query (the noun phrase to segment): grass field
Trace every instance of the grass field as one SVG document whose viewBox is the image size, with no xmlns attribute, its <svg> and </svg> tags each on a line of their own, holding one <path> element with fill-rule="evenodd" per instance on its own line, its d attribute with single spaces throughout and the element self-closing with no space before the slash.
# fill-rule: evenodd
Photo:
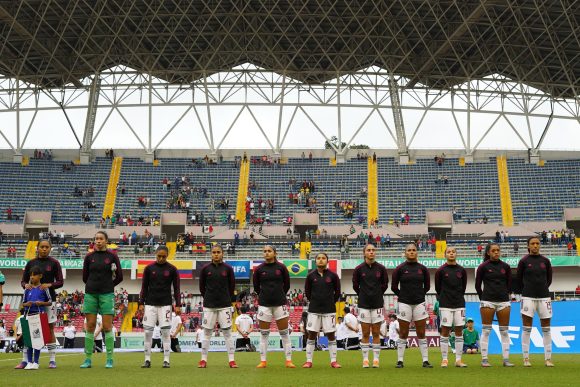
<svg viewBox="0 0 580 387">
<path fill-rule="evenodd" d="M 469 367 L 465 369 L 450 368 L 440 369 L 440 352 L 431 348 L 430 359 L 434 369 L 422 369 L 418 349 L 409 349 L 406 354 L 405 369 L 395 369 L 396 351 L 381 351 L 381 369 L 361 369 L 361 355 L 359 351 L 339 352 L 338 359 L 343 369 L 330 369 L 328 352 L 315 352 L 313 369 L 286 369 L 283 365 L 283 354 L 279 352 L 269 354 L 268 369 L 255 369 L 259 359 L 258 353 L 241 353 L 236 356 L 240 369 L 228 369 L 226 353 L 209 353 L 208 369 L 202 370 L 196 368 L 200 355 L 196 353 L 171 354 L 171 369 L 161 369 L 162 355 L 156 352 L 152 355 L 152 369 L 140 369 L 144 356 L 140 353 L 115 353 L 115 369 L 104 369 L 105 355 L 94 354 L 92 369 L 82 370 L 78 368 L 84 358 L 83 354 L 63 354 L 57 356 L 58 369 L 52 370 L 47 369 L 48 358 L 45 352 L 41 356 L 41 369 L 37 371 L 15 370 L 11 369 L 21 360 L 20 354 L 0 354 L 0 386 L 38 386 L 43 385 L 56 387 L 73 385 L 96 386 L 118 386 L 188 385 L 205 386 L 308 386 L 312 385 L 325 386 L 349 385 L 356 386 L 388 385 L 401 386 L 425 385 L 470 386 L 534 386 L 543 384 L 550 386 L 580 385 L 580 355 L 555 355 L 553 359 L 557 367 L 549 369 L 544 366 L 542 355 L 532 355 L 533 368 L 526 369 L 521 366 L 521 355 L 513 355 L 511 360 L 517 364 L 515 368 L 507 369 L 500 366 L 499 356 L 493 356 L 489 359 L 495 367 L 483 370 L 479 365 L 480 355 L 463 356 Z M 306 358 L 304 352 L 295 352 L 293 360 L 299 368 Z M 455 360 L 451 354 L 450 363 Z"/>
</svg>

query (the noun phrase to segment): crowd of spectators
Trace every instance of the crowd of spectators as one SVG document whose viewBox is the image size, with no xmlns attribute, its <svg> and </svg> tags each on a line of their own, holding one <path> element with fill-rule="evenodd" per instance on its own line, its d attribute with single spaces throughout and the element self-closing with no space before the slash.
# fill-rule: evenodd
<svg viewBox="0 0 580 387">
<path fill-rule="evenodd" d="M 57 296 L 55 302 L 56 300 L 55 309 L 56 307 L 57 317 L 56 326 L 63 326 L 66 322 L 71 320 L 78 316 L 81 316 L 82 312 L 82 307 L 84 299 L 84 292 L 77 290 L 70 293 L 66 290 L 62 290 Z"/>
<path fill-rule="evenodd" d="M 46 149 L 43 151 L 36 149 L 35 148 L 33 155 L 33 159 L 39 159 L 52 160 L 53 158 L 52 150 Z"/>
<path fill-rule="evenodd" d="M 354 214 L 358 212 L 359 208 L 359 201 L 357 200 L 344 200 L 342 201 L 337 201 L 333 204 L 337 210 L 342 213 L 344 217 L 352 219 L 354 216 Z"/>
</svg>

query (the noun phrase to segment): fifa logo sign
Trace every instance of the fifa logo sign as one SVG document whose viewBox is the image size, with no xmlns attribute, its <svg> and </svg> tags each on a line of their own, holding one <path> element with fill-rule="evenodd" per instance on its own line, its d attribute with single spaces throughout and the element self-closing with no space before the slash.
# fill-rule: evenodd
<svg viewBox="0 0 580 387">
<path fill-rule="evenodd" d="M 571 348 L 570 342 L 571 343 L 575 342 L 575 326 L 551 326 L 552 343 L 558 348 Z M 540 330 L 536 327 L 532 327 L 530 338 L 530 344 L 536 347 L 543 348 L 543 339 Z M 521 332 L 522 328 L 519 326 L 508 326 L 508 332 L 510 339 L 510 346 L 514 344 L 514 340 L 518 341 L 521 340 Z M 499 326 L 495 324 L 492 327 L 498 338 L 500 337 Z"/>
</svg>

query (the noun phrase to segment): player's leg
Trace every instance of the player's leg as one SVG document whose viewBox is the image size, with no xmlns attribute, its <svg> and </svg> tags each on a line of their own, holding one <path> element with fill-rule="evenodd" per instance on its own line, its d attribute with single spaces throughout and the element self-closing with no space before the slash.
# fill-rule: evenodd
<svg viewBox="0 0 580 387">
<path fill-rule="evenodd" d="M 405 351 L 407 344 L 407 340 L 409 332 L 410 322 L 406 320 L 399 314 L 398 318 L 399 324 L 399 330 L 400 334 L 397 343 L 397 353 L 398 359 L 396 368 L 403 368 L 404 357 Z M 401 304 L 399 304 L 400 309 Z"/>
<path fill-rule="evenodd" d="M 501 341 L 502 351 L 503 365 L 506 367 L 513 367 L 514 365 L 509 360 L 510 344 L 510 340 L 508 331 L 511 309 L 511 307 L 506 307 L 497 311 L 497 317 L 499 325 L 500 341 Z"/>
<path fill-rule="evenodd" d="M 424 368 L 432 368 L 432 367 L 428 360 L 428 349 L 427 340 L 425 335 L 426 327 L 426 323 L 427 319 L 422 319 L 424 320 L 419 320 L 415 321 L 416 332 L 418 339 L 419 347 L 421 354 Z"/>
<path fill-rule="evenodd" d="M 114 343 L 115 341 L 114 335 L 112 330 L 113 324 L 113 314 L 103 314 L 102 316 L 103 328 L 103 332 L 106 349 L 106 368 L 112 368 L 113 364 Z"/>
<path fill-rule="evenodd" d="M 322 325 L 322 315 L 312 313 L 308 313 L 307 322 L 306 324 L 307 328 L 306 337 L 307 335 L 306 348 L 306 361 L 303 366 L 303 368 L 312 368 L 313 354 L 315 349 L 316 339 Z"/>
<path fill-rule="evenodd" d="M 219 312 L 218 319 L 222 334 L 225 340 L 228 357 L 229 364 L 230 368 L 238 368 L 234 358 L 235 350 L 235 346 L 231 331 L 232 322 L 233 314 L 233 310 L 230 306 L 229 308 L 221 309 Z"/>
<path fill-rule="evenodd" d="M 56 368 L 56 351 L 57 343 L 56 338 L 54 332 L 54 326 L 57 319 L 56 308 L 56 302 L 52 302 L 52 305 L 45 307 L 48 319 L 50 334 L 50 342 L 46 345 L 48 350 L 49 358 L 49 369 L 53 369 Z"/>
<path fill-rule="evenodd" d="M 218 311 L 216 309 L 208 308 L 203 308 L 203 319 L 202 324 L 203 332 L 201 350 L 201 359 L 199 363 L 198 368 L 206 368 L 209 349 L 209 345 L 212 333 L 216 323 L 218 315 Z"/>
<path fill-rule="evenodd" d="M 98 310 L 98 302 L 97 295 L 86 293 L 84 297 L 83 308 L 85 315 L 86 321 L 85 344 L 85 360 L 81 366 L 81 368 L 91 368 L 91 362 L 94 346 L 94 332 L 96 327 L 96 323 Z"/>
<path fill-rule="evenodd" d="M 110 293 L 106 294 L 99 295 L 99 305 L 102 315 L 104 338 L 105 340 L 107 361 L 106 362 L 106 368 L 113 368 L 113 358 L 115 338 L 112 329 L 113 324 L 114 308 L 114 293 Z"/>
<path fill-rule="evenodd" d="M 259 348 L 260 352 L 260 362 L 257 368 L 265 368 L 266 366 L 267 356 L 268 342 L 270 331 L 270 326 L 273 316 L 270 307 L 258 306 L 258 318 L 260 333 L 260 344 Z"/>
<path fill-rule="evenodd" d="M 152 338 L 155 325 L 157 321 L 157 314 L 153 312 L 154 306 L 149 305 L 145 305 L 144 308 L 143 324 L 144 336 L 144 354 L 145 360 L 141 368 L 150 368 L 152 345 Z"/>
<path fill-rule="evenodd" d="M 368 369 L 369 364 L 370 340 L 371 328 L 370 318 L 367 323 L 361 320 L 361 325 L 362 337 L 360 346 L 362 351 L 363 361 L 363 367 Z M 362 313 L 359 315 L 363 318 Z M 364 313 L 371 313 L 369 311 Z M 366 319 L 366 315 L 364 318 Z"/>
<path fill-rule="evenodd" d="M 489 339 L 492 327 L 492 323 L 493 317 L 495 313 L 495 308 L 490 304 L 485 304 L 483 302 L 480 308 L 480 313 L 482 321 L 482 332 L 480 340 L 481 348 L 482 361 L 481 363 L 482 367 L 489 367 L 490 365 L 488 359 Z"/>
<path fill-rule="evenodd" d="M 551 320 L 552 316 L 552 307 L 550 299 L 544 299 L 540 300 L 537 300 L 537 308 L 541 324 L 543 340 L 545 360 L 545 365 L 548 367 L 553 367 L 554 365 L 551 360 L 552 354 Z"/>
<path fill-rule="evenodd" d="M 328 340 L 328 348 L 330 359 L 330 363 L 332 368 L 341 368 L 340 364 L 337 361 L 337 344 L 335 332 L 336 332 L 336 326 L 334 322 L 334 317 L 335 319 L 334 313 L 331 318 L 332 324 L 331 324 L 334 330 L 325 331 L 325 334 Z"/>
<path fill-rule="evenodd" d="M 531 366 L 529 359 L 529 355 L 530 339 L 532 328 L 533 322 L 533 318 L 535 311 L 535 305 L 532 299 L 522 297 L 521 302 L 521 314 L 523 327 L 522 328 L 522 353 L 524 360 L 524 366 L 527 367 Z"/>
<path fill-rule="evenodd" d="M 170 363 L 171 341 L 170 335 L 171 321 L 171 312 L 172 308 L 171 304 L 166 306 L 158 307 L 157 310 L 158 315 L 158 319 L 161 331 L 161 337 L 163 352 L 164 353 L 163 368 L 170 368 Z"/>
<path fill-rule="evenodd" d="M 373 338 L 372 342 L 373 360 L 373 367 L 378 369 L 379 365 L 380 353 L 381 348 L 380 339 L 380 327 L 382 322 L 374 322 L 371 326 L 372 338 Z M 382 321 L 383 317 L 381 313 L 378 318 L 378 319 Z"/>
<path fill-rule="evenodd" d="M 442 359 L 441 367 L 446 368 L 448 365 L 448 357 L 449 343 L 449 339 L 450 327 L 449 327 L 445 325 L 441 325 L 440 344 Z"/>
<path fill-rule="evenodd" d="M 284 352 L 285 352 L 286 366 L 288 368 L 295 368 L 295 366 L 292 362 L 292 347 L 290 339 L 288 325 L 289 317 L 286 306 L 282 307 L 277 307 L 274 317 L 281 316 L 285 316 L 276 319 L 276 323 L 278 328 L 282 343 Z M 284 310 L 279 309 L 284 307 Z"/>
<path fill-rule="evenodd" d="M 468 367 L 462 360 L 463 349 L 464 343 L 463 332 L 463 328 L 465 324 L 465 308 L 458 308 L 453 311 L 453 315 L 452 319 L 454 328 L 455 336 L 455 345 L 456 363 L 456 367 L 463 368 Z"/>
</svg>

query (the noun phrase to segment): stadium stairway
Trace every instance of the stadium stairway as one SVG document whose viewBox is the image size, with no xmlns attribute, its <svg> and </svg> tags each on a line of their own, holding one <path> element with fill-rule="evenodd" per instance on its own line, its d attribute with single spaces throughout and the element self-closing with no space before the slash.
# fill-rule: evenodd
<svg viewBox="0 0 580 387">
<path fill-rule="evenodd" d="M 577 249 L 576 249 L 578 257 L 579 255 L 580 257 L 580 237 L 576 237 L 578 238 L 575 238 Z"/>
<path fill-rule="evenodd" d="M 250 171 L 250 165 L 249 160 L 241 162 L 239 178 L 238 192 L 237 201 L 236 214 L 236 218 L 239 222 L 239 227 L 244 228 L 246 221 L 246 196 L 248 191 Z"/>
<path fill-rule="evenodd" d="M 118 185 L 121 172 L 122 162 L 122 157 L 115 157 L 112 164 L 111 169 L 109 180 L 102 217 L 105 218 L 110 217 L 113 215 L 117 193 L 117 185 Z"/>
<path fill-rule="evenodd" d="M 127 313 L 126 313 L 122 323 L 121 330 L 123 332 L 132 332 L 133 329 L 132 324 L 132 319 L 138 309 L 138 303 L 136 302 L 130 302 L 128 306 Z"/>
<path fill-rule="evenodd" d="M 508 227 L 513 226 L 513 213 L 511 196 L 510 189 L 508 172 L 507 163 L 507 159 L 505 155 L 497 156 L 498 182 L 499 182 L 500 198 L 502 213 L 503 226 L 507 226 Z"/>
<path fill-rule="evenodd" d="M 26 249 L 24 258 L 27 259 L 32 259 L 36 257 L 36 253 L 38 244 L 40 242 L 36 241 L 28 241 Z"/>
<path fill-rule="evenodd" d="M 367 212 L 367 223 L 370 227 L 373 220 L 378 218 L 379 211 L 378 206 L 378 173 L 377 162 L 373 161 L 373 157 L 369 157 L 367 163 L 367 193 L 368 197 L 367 204 L 368 205 Z"/>
<path fill-rule="evenodd" d="M 168 260 L 174 260 L 176 255 L 176 242 L 167 242 L 166 245 L 169 251 L 168 252 Z"/>
</svg>

